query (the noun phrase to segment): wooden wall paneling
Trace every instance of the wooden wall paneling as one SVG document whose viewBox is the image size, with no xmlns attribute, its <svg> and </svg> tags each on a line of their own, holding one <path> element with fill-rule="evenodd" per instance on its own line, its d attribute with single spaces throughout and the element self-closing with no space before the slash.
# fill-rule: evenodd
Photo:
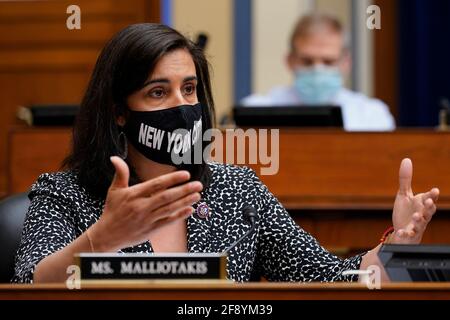
<svg viewBox="0 0 450 320">
<path fill-rule="evenodd" d="M 295 213 L 293 216 L 297 224 L 313 235 L 320 243 L 323 246 L 332 252 L 353 253 L 372 249 L 377 245 L 382 234 L 392 223 L 391 212 L 385 211 L 375 211 L 371 214 L 363 210 L 359 212 L 348 212 L 344 215 L 330 217 L 330 210 L 316 210 L 308 216 L 312 217 L 308 219 L 303 218 L 299 219 Z M 437 214 L 429 224 L 422 240 L 423 244 L 450 244 L 450 226 L 449 211 L 438 210 Z M 309 221 L 305 226 L 303 225 L 304 221 Z"/>
<path fill-rule="evenodd" d="M 10 127 L 20 124 L 16 117 L 17 106 L 36 104 L 79 103 L 82 97 L 97 57 L 102 47 L 118 30 L 132 23 L 145 22 L 160 22 L 159 0 L 133 0 L 129 1 L 99 0 L 94 1 L 80 0 L 76 3 L 81 8 L 81 30 L 67 30 L 66 25 L 67 14 L 66 9 L 73 1 L 51 1 L 0 1 L 0 171 L 0 195 L 4 195 L 9 190 L 17 190 L 13 188 L 8 188 L 7 179 L 6 148 L 7 134 Z M 54 148 L 55 145 L 45 144 L 41 148 Z M 66 151 L 66 145 L 56 145 L 56 147 Z M 30 149 L 29 161 L 33 161 L 32 149 Z M 31 147 L 24 144 L 23 148 Z"/>
<path fill-rule="evenodd" d="M 37 179 L 40 174 L 50 172 L 54 172 L 59 170 L 62 162 L 70 148 L 71 144 L 71 129 L 67 128 L 49 128 L 37 131 L 25 129 L 12 129 L 9 133 L 9 139 L 8 150 L 10 155 L 8 163 L 9 170 L 10 192 L 12 194 L 28 190 L 32 183 Z M 43 146 L 46 146 L 45 151 L 43 151 Z M 29 154 L 34 156 L 30 159 Z"/>
<path fill-rule="evenodd" d="M 377 134 L 356 133 L 350 134 L 335 131 L 323 132 L 304 130 L 287 131 L 281 134 L 283 157 L 280 164 L 280 174 L 269 179 L 261 177 L 271 192 L 286 206 L 291 207 L 289 211 L 299 225 L 314 236 L 324 247 L 338 254 L 345 256 L 371 249 L 376 246 L 382 233 L 392 224 L 391 219 L 392 210 L 397 184 L 396 176 L 400 158 L 406 155 L 411 156 L 415 164 L 415 172 L 413 183 L 414 191 L 424 191 L 434 185 L 440 187 L 442 195 L 438 203 L 438 211 L 423 237 L 423 243 L 450 244 L 450 220 L 449 201 L 450 191 L 449 170 L 447 164 L 450 160 L 450 150 L 441 146 L 450 146 L 450 133 L 441 133 L 419 130 Z M 71 130 L 67 128 L 29 128 L 25 126 L 19 126 L 9 131 L 9 167 L 11 193 L 26 191 L 39 175 L 45 172 L 57 171 L 66 154 L 71 138 Z M 342 150 L 330 158 L 325 156 L 330 147 L 323 140 Z M 370 191 L 378 193 L 375 202 L 364 190 L 368 184 L 377 185 L 369 187 Z M 335 189 L 329 188 L 320 189 L 320 183 L 335 185 Z M 365 155 L 352 160 L 348 153 L 355 155 Z M 380 141 L 390 141 L 384 145 L 381 149 Z M 40 146 L 60 146 L 47 149 Z M 299 151 L 299 143 L 305 148 Z M 29 157 L 30 153 L 34 155 L 31 162 Z M 329 165 L 330 161 L 336 162 L 336 165 Z M 257 173 L 259 168 L 253 166 Z M 344 166 L 343 172 L 339 165 Z"/>
<path fill-rule="evenodd" d="M 440 205 L 444 208 L 450 208 L 450 186 L 448 177 L 450 177 L 450 132 L 435 132 L 431 130 L 406 130 L 389 133 L 350 133 L 341 131 L 284 129 L 280 131 L 280 166 L 277 175 L 260 176 L 261 180 L 270 187 L 272 192 L 289 208 L 343 208 L 350 209 L 373 208 L 386 209 L 391 208 L 398 188 L 398 172 L 401 160 L 409 156 L 413 161 L 414 167 L 413 190 L 418 191 L 426 191 L 435 186 L 441 189 Z M 248 164 L 259 174 L 260 165 Z"/>
<path fill-rule="evenodd" d="M 398 187 L 398 172 L 401 159 L 405 157 L 411 157 L 414 166 L 413 187 L 414 192 L 424 192 L 435 186 L 440 188 L 441 193 L 438 204 L 440 209 L 450 209 L 450 166 L 450 132 L 435 132 L 431 130 L 405 130 L 392 133 L 348 133 L 341 131 L 296 130 L 288 129 L 280 131 L 280 146 L 279 173 L 267 177 L 260 174 L 260 164 L 238 164 L 251 166 L 271 191 L 288 209 L 315 210 L 321 209 L 342 210 L 391 210 Z M 30 144 L 39 144 L 31 133 L 28 139 Z M 27 148 L 14 148 L 17 152 L 28 153 Z M 27 129 L 37 134 L 43 129 Z M 46 154 L 46 149 L 34 151 Z M 29 173 L 20 171 L 16 173 L 26 175 Z M 54 90 L 50 85 L 46 90 Z M 66 152 L 61 150 L 61 158 Z"/>
<path fill-rule="evenodd" d="M 376 0 L 374 3 L 380 7 L 382 16 L 381 21 L 382 26 L 381 30 L 374 30 L 374 52 L 375 96 L 385 102 L 389 107 L 393 115 L 398 118 L 398 97 L 399 93 L 398 80 L 398 48 L 397 43 L 398 33 L 397 26 L 398 22 L 397 13 L 397 0 Z"/>
</svg>

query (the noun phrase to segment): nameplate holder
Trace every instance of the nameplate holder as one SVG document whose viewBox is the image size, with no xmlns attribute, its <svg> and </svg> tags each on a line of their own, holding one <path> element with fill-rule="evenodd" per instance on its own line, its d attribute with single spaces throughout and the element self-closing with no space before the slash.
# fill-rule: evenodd
<svg viewBox="0 0 450 320">
<path fill-rule="evenodd" d="M 227 255 L 224 253 L 172 253 L 165 254 L 161 253 L 150 254 L 140 253 L 80 253 L 75 256 L 76 263 L 80 268 L 82 280 L 128 280 L 161 279 L 198 279 L 196 280 L 226 279 L 226 273 Z"/>
</svg>

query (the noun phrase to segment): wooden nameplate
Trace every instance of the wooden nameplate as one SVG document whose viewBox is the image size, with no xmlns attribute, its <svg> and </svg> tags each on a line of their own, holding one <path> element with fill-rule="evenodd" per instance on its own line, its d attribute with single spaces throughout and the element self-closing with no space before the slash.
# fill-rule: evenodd
<svg viewBox="0 0 450 320">
<path fill-rule="evenodd" d="M 227 255 L 223 253 L 157 253 L 153 254 L 139 253 L 82 253 L 75 255 L 76 262 L 80 268 L 82 280 L 97 280 L 164 279 L 226 279 L 226 273 Z"/>
</svg>

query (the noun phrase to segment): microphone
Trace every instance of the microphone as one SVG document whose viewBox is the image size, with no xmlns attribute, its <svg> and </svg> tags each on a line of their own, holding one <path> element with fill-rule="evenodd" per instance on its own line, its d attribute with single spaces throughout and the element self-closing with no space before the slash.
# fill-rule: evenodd
<svg viewBox="0 0 450 320">
<path fill-rule="evenodd" d="M 227 248 L 222 252 L 227 254 L 252 232 L 254 231 L 256 226 L 257 212 L 255 208 L 251 206 L 245 206 L 243 210 L 244 219 L 250 223 L 251 227 L 243 236 L 238 239 Z"/>
<path fill-rule="evenodd" d="M 208 37 L 205 33 L 201 33 L 197 35 L 196 45 L 203 50 L 205 50 L 207 42 L 208 42 Z"/>
</svg>

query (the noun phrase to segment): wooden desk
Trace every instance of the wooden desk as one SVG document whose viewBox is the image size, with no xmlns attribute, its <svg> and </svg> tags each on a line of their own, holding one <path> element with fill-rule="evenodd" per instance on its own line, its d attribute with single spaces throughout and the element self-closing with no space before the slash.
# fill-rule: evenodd
<svg viewBox="0 0 450 320">
<path fill-rule="evenodd" d="M 398 171 L 401 159 L 405 157 L 412 158 L 414 167 L 413 190 L 423 192 L 434 186 L 440 187 L 441 194 L 438 204 L 438 213 L 428 228 L 423 239 L 425 243 L 450 243 L 450 136 L 450 132 L 437 132 L 430 130 L 400 130 L 396 132 L 376 133 L 351 133 L 334 130 L 314 130 L 284 129 L 280 132 L 279 157 L 279 173 L 272 176 L 259 176 L 269 189 L 293 215 L 297 222 L 319 240 L 322 245 L 333 251 L 338 248 L 340 252 L 359 252 L 374 247 L 382 233 L 391 223 L 391 212 L 395 195 L 398 187 Z M 71 130 L 66 128 L 41 128 L 15 127 L 9 133 L 9 189 L 11 193 L 26 191 L 42 172 L 57 171 L 70 146 Z M 260 164 L 249 164 L 259 174 Z"/>
<path fill-rule="evenodd" d="M 427 191 L 433 186 L 440 187 L 441 195 L 439 201 L 439 209 L 450 209 L 450 132 L 437 132 L 433 130 L 401 130 L 394 132 L 372 133 L 354 133 L 332 130 L 312 130 L 284 129 L 280 132 L 279 155 L 280 153 L 279 171 L 276 175 L 259 177 L 288 209 L 391 209 L 398 186 L 398 172 L 401 160 L 406 157 L 411 158 L 414 166 L 413 189 L 417 192 Z M 259 173 L 259 165 L 250 165 Z"/>
<path fill-rule="evenodd" d="M 279 157 L 279 171 L 276 175 L 259 177 L 288 209 L 391 209 L 398 185 L 398 171 L 401 159 L 409 156 L 414 162 L 414 173 L 413 186 L 415 191 L 425 191 L 434 186 L 440 187 L 439 209 L 450 209 L 450 132 L 438 132 L 430 130 L 401 130 L 396 132 L 378 133 L 351 133 L 334 130 L 314 130 L 284 129 L 280 132 Z M 16 127 L 9 131 L 9 155 L 8 168 L 10 193 L 25 192 L 41 173 L 58 170 L 70 147 L 71 135 L 70 129 Z M 259 173 L 260 164 L 247 164 Z"/>
<path fill-rule="evenodd" d="M 311 283 L 300 284 L 284 283 L 248 283 L 244 284 L 209 282 L 155 282 L 139 283 L 133 282 L 101 284 L 95 283 L 82 285 L 82 290 L 69 290 L 63 285 L 0 285 L 0 299 L 58 299 L 62 300 L 71 299 L 87 299 L 91 300 L 102 299 L 110 300 L 121 299 L 154 300 L 263 300 L 345 300 L 349 299 L 360 300 L 390 300 L 394 299 L 405 300 L 423 300 L 450 299 L 450 283 L 396 283 L 383 285 L 381 290 L 368 290 L 365 286 L 355 283 L 331 283 L 327 284 Z"/>
</svg>

